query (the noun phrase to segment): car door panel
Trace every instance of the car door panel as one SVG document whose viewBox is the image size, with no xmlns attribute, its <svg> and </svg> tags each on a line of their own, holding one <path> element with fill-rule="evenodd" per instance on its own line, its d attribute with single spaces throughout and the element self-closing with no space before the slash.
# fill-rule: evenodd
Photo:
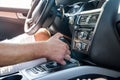
<svg viewBox="0 0 120 80">
<path fill-rule="evenodd" d="M 9 39 L 18 35 L 24 32 L 24 24 L 26 17 L 27 14 L 29 9 L 30 9 L 31 1 L 33 0 L 0 0 L 0 40 Z"/>
<path fill-rule="evenodd" d="M 0 0 L 0 11 L 4 11 L 15 12 L 27 13 L 30 8 L 31 2 L 33 0 Z"/>
</svg>

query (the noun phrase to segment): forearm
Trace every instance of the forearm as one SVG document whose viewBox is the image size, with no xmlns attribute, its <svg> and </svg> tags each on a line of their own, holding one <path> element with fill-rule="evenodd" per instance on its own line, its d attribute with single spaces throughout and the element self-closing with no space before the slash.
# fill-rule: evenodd
<svg viewBox="0 0 120 80">
<path fill-rule="evenodd" d="M 29 35 L 25 34 L 25 33 L 9 40 L 5 40 L 0 43 L 0 66 L 2 66 L 14 64 L 27 61 L 39 58 L 43 57 L 40 55 L 44 54 L 44 50 L 45 52 L 44 48 L 43 50 L 44 42 L 40 42 L 38 41 L 43 41 L 48 39 L 50 36 L 51 35 L 47 33 L 49 32 L 45 29 L 39 29 L 41 30 L 34 35 Z M 37 42 L 34 41 L 36 40 Z M 21 44 L 18 44 L 19 43 Z"/>
<path fill-rule="evenodd" d="M 1 42 L 0 45 L 0 66 L 3 66 L 10 65 L 18 63 L 27 61 L 39 58 L 45 58 L 56 61 L 61 64 L 65 64 L 65 63 L 64 59 L 68 59 L 69 58 L 70 60 L 70 52 L 67 44 L 59 40 L 60 37 L 63 37 L 63 35 L 59 33 L 56 34 L 46 41 L 39 41 L 31 43 L 17 44 L 13 43 L 15 44 L 11 43 L 12 44 L 8 43 L 5 43 Z"/>
<path fill-rule="evenodd" d="M 37 46 L 37 42 L 35 45 L 35 43 L 23 44 L 16 44 L 4 43 L 0 43 L 0 66 L 3 66 L 10 65 L 18 63 L 32 60 L 36 58 L 37 58 L 35 54 L 36 52 L 35 53 L 36 47 L 34 46 Z M 39 58 L 43 56 L 41 55 L 39 55 Z"/>
</svg>

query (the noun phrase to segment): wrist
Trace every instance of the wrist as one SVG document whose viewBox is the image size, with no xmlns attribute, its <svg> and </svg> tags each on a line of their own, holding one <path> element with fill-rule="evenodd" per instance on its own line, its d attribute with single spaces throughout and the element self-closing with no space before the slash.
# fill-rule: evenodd
<svg viewBox="0 0 120 80">
<path fill-rule="evenodd" d="M 45 48 L 46 42 L 44 41 L 38 41 L 40 42 L 35 42 L 34 46 L 33 44 L 33 47 L 32 51 L 33 49 L 33 54 L 35 59 L 41 58 L 45 58 L 46 50 L 46 46 Z"/>
</svg>

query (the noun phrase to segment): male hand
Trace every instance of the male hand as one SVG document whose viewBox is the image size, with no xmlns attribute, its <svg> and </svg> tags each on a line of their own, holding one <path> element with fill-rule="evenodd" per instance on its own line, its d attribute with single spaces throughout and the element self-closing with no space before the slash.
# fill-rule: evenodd
<svg viewBox="0 0 120 80">
<path fill-rule="evenodd" d="M 70 53 L 68 45 L 59 39 L 61 37 L 63 37 L 63 35 L 59 33 L 56 34 L 50 38 L 46 41 L 43 42 L 42 49 L 41 51 L 43 52 L 42 56 L 48 59 L 56 61 L 61 64 L 64 65 L 67 63 L 63 60 L 65 59 L 69 60 L 70 58 Z"/>
</svg>

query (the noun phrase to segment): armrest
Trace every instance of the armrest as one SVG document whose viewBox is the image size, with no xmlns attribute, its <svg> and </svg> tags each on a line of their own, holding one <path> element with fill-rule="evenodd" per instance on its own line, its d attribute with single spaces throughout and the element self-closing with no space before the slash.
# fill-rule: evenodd
<svg viewBox="0 0 120 80">
<path fill-rule="evenodd" d="M 33 0 L 0 0 L 0 11 L 14 12 L 27 13 L 30 8 L 31 2 Z"/>
</svg>

